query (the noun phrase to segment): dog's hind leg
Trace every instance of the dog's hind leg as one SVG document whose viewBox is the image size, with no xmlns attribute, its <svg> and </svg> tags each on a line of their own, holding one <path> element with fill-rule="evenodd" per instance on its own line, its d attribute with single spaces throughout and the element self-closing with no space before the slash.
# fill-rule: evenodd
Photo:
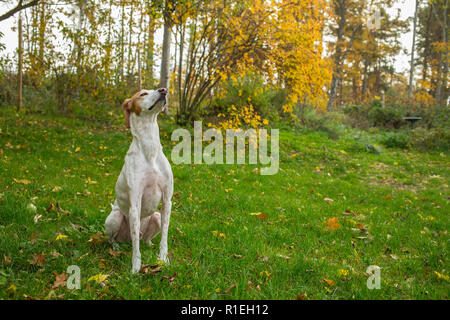
<svg viewBox="0 0 450 320">
<path fill-rule="evenodd" d="M 119 208 L 115 202 L 113 206 L 112 205 L 112 210 L 109 216 L 106 218 L 105 223 L 105 233 L 107 237 L 112 244 L 112 245 L 116 247 L 117 245 L 116 241 L 121 241 L 117 238 L 123 225 L 125 221 L 126 222 L 122 213 L 121 213 Z"/>
<path fill-rule="evenodd" d="M 161 228 L 161 216 L 159 212 L 155 212 L 154 214 L 146 218 L 141 221 L 141 230 L 142 238 L 148 245 L 152 245 L 151 239 L 152 239 L 160 232 Z"/>
</svg>

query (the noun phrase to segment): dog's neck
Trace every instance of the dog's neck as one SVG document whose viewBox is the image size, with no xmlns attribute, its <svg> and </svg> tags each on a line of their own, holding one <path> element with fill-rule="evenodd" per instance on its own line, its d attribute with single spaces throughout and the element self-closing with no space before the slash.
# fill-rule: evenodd
<svg viewBox="0 0 450 320">
<path fill-rule="evenodd" d="M 131 131 L 133 138 L 132 144 L 136 144 L 136 145 L 142 152 L 144 156 L 147 161 L 151 161 L 155 159 L 157 155 L 161 152 L 162 148 L 160 141 L 159 130 L 156 113 L 148 113 L 150 114 L 141 113 L 138 117 L 136 114 L 132 113 L 130 117 L 130 123 Z"/>
</svg>

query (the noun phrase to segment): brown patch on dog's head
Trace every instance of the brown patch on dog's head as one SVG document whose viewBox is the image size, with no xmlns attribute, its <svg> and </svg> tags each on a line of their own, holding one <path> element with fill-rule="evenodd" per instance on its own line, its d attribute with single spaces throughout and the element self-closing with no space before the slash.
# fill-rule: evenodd
<svg viewBox="0 0 450 320">
<path fill-rule="evenodd" d="M 139 99 L 141 92 L 137 92 L 133 97 L 125 100 L 122 105 L 123 112 L 125 117 L 126 127 L 130 129 L 130 116 L 131 112 L 133 112 L 138 116 L 139 116 L 142 110 Z"/>
</svg>

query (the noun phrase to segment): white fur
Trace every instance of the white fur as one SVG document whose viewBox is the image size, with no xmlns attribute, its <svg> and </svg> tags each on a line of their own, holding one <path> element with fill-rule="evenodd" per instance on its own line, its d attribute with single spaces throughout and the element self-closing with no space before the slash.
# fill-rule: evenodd
<svg viewBox="0 0 450 320">
<path fill-rule="evenodd" d="M 139 247 L 140 238 L 151 245 L 151 239 L 161 231 L 161 239 L 159 251 L 159 258 L 168 264 L 168 231 L 171 209 L 171 200 L 173 192 L 173 176 L 170 164 L 163 153 L 159 135 L 159 128 L 157 122 L 157 116 L 166 106 L 167 100 L 158 102 L 162 95 L 158 90 L 143 90 L 139 92 L 148 94 L 138 100 L 142 110 L 139 116 L 133 112 L 130 115 L 130 126 L 133 139 L 125 158 L 124 165 L 116 183 L 116 198 L 111 213 L 105 221 L 105 233 L 113 241 L 122 241 L 131 240 L 133 248 L 132 259 L 132 273 L 139 272 L 141 267 L 141 257 Z M 158 205 L 162 201 L 161 213 L 156 212 Z M 147 109 L 154 105 L 152 109 Z"/>
</svg>

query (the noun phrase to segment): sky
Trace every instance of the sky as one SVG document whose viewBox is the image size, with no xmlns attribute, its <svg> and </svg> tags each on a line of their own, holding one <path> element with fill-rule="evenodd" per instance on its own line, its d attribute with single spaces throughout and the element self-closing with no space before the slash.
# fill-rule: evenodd
<svg viewBox="0 0 450 320">
<path fill-rule="evenodd" d="M 6 44 L 6 49 L 3 53 L 12 53 L 17 49 L 18 39 L 17 32 L 12 30 L 12 27 L 16 26 L 18 13 L 15 16 L 0 22 L 0 31 L 4 34 L 3 38 L 0 38 L 0 43 Z M 399 8 L 400 10 L 401 19 L 405 19 L 413 16 L 414 12 L 415 0 L 397 0 L 397 2 L 391 10 L 387 11 L 394 16 Z M 409 55 L 402 53 L 396 57 L 394 66 L 397 72 L 405 74 L 409 71 Z M 412 32 L 408 32 L 403 34 L 402 33 L 400 40 L 404 49 L 410 52 L 412 44 Z M 162 30 L 157 30 L 155 37 L 155 44 L 160 46 L 162 42 Z M 3 5 L 0 5 L 0 13 L 5 12 L 7 8 Z M 412 20 L 411 22 L 411 28 L 412 30 Z"/>
</svg>

